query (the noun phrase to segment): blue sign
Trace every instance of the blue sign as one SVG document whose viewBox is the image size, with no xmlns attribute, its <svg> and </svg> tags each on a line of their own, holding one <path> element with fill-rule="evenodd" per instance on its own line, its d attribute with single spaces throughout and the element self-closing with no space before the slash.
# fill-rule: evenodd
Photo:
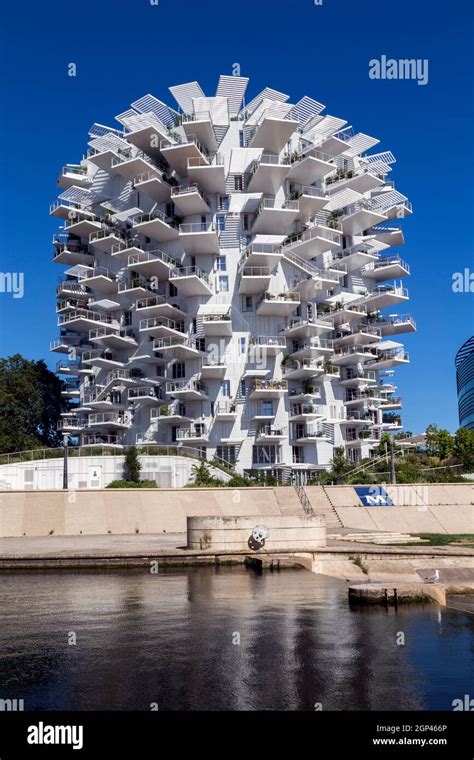
<svg viewBox="0 0 474 760">
<path fill-rule="evenodd" d="M 384 507 L 389 506 L 394 506 L 393 502 L 383 487 L 379 486 L 361 486 L 354 489 L 359 497 L 361 504 L 365 507 L 375 507 L 380 506 Z"/>
</svg>

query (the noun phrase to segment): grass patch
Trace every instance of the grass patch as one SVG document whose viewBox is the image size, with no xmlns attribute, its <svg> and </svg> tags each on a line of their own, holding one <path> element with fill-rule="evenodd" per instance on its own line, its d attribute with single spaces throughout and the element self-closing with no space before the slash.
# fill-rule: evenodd
<svg viewBox="0 0 474 760">
<path fill-rule="evenodd" d="M 367 575 L 369 571 L 367 566 L 363 561 L 361 556 L 359 555 L 354 556 L 356 557 L 350 557 L 350 560 L 357 566 L 361 569 L 363 573 Z"/>
<path fill-rule="evenodd" d="M 106 488 L 145 488 L 157 488 L 157 483 L 153 480 L 141 480 L 137 482 L 133 481 L 120 480 L 110 481 Z"/>
<path fill-rule="evenodd" d="M 439 546 L 458 545 L 470 547 L 474 545 L 474 534 L 441 534 L 421 533 L 411 535 L 417 535 L 426 542 L 424 546 Z"/>
</svg>

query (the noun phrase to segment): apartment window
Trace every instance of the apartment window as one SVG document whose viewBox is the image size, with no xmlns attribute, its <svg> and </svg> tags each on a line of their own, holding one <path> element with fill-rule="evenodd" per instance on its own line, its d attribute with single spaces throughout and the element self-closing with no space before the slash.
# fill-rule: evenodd
<svg viewBox="0 0 474 760">
<path fill-rule="evenodd" d="M 254 311 L 253 310 L 253 301 L 251 296 L 243 296 L 242 299 L 242 311 L 246 313 Z"/>
<path fill-rule="evenodd" d="M 301 464 L 305 462 L 304 455 L 304 447 L 302 446 L 293 446 L 292 449 L 292 455 L 293 463 L 297 464 Z"/>
<path fill-rule="evenodd" d="M 194 318 L 192 320 L 192 333 L 196 334 L 197 330 L 197 320 L 198 319 Z"/>
<path fill-rule="evenodd" d="M 181 402 L 177 405 L 176 410 L 177 414 L 181 416 L 186 416 L 186 407 L 184 403 L 182 402 Z"/>
<path fill-rule="evenodd" d="M 172 283 L 170 281 L 169 286 L 169 296 L 172 297 L 177 297 L 178 293 L 176 286 Z"/>
<path fill-rule="evenodd" d="M 225 293 L 229 292 L 229 279 L 227 275 L 223 275 L 225 276 L 219 276 L 218 279 L 218 291 L 221 292 L 225 292 Z"/>
<path fill-rule="evenodd" d="M 239 352 L 241 355 L 245 354 L 246 350 L 246 339 L 245 337 L 241 337 L 240 339 L 239 337 Z"/>
<path fill-rule="evenodd" d="M 172 379 L 181 379 L 185 377 L 185 362 L 177 362 L 172 365 Z"/>
<path fill-rule="evenodd" d="M 240 394 L 241 396 L 245 396 L 246 394 L 246 383 L 244 379 L 243 378 L 240 382 L 239 387 L 240 385 Z"/>
<path fill-rule="evenodd" d="M 245 143 L 244 134 L 243 130 L 240 130 L 239 133 L 239 146 L 241 147 L 245 147 Z"/>
<path fill-rule="evenodd" d="M 273 416 L 273 402 L 271 401 L 263 401 L 262 404 L 261 411 L 263 416 Z"/>
<path fill-rule="evenodd" d="M 206 351 L 205 338 L 199 338 L 197 339 L 196 340 L 196 347 L 200 352 L 204 352 Z"/>
<path fill-rule="evenodd" d="M 224 397 L 230 397 L 230 382 L 229 380 L 225 380 L 221 382 L 221 395 Z"/>
<path fill-rule="evenodd" d="M 221 232 L 225 230 L 225 223 L 226 217 L 223 215 L 217 215 L 216 220 L 217 225 L 217 229 L 220 233 Z"/>
<path fill-rule="evenodd" d="M 218 255 L 216 263 L 216 267 L 218 271 L 226 271 L 226 256 L 220 255 Z"/>
<path fill-rule="evenodd" d="M 237 191 L 242 191 L 243 189 L 243 176 L 241 175 L 234 175 L 234 190 Z"/>
<path fill-rule="evenodd" d="M 225 195 L 220 195 L 219 198 L 218 205 L 218 209 L 222 211 L 228 211 L 229 209 L 229 202 L 230 204 L 229 196 Z"/>
<path fill-rule="evenodd" d="M 169 217 L 173 217 L 175 214 L 175 207 L 173 202 L 167 202 L 166 205 L 166 215 Z"/>
<path fill-rule="evenodd" d="M 247 214 L 243 214 L 243 229 L 244 231 L 248 231 L 249 227 L 249 215 Z"/>
<path fill-rule="evenodd" d="M 232 445 L 226 446 L 216 446 L 216 454 L 217 458 L 223 461 L 232 465 L 235 465 L 237 457 L 236 456 L 236 447 Z"/>
<path fill-rule="evenodd" d="M 279 463 L 280 459 L 280 447 L 275 445 L 270 445 L 266 446 L 253 446 L 253 464 L 275 464 Z"/>
<path fill-rule="evenodd" d="M 216 402 L 212 401 L 210 403 L 210 413 L 211 417 L 214 417 L 215 409 L 215 403 Z"/>
</svg>

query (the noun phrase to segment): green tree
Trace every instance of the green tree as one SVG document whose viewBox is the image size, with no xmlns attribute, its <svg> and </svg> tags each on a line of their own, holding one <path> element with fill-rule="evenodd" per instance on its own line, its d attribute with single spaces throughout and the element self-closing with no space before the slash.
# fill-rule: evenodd
<svg viewBox="0 0 474 760">
<path fill-rule="evenodd" d="M 66 410 L 68 405 L 61 399 L 61 391 L 63 384 L 54 373 L 50 371 L 42 360 L 32 362 L 18 354 L 0 360 L 0 453 L 44 447 L 60 446 L 61 438 L 57 431 L 57 423 L 62 411 Z"/>
<path fill-rule="evenodd" d="M 205 461 L 200 461 L 200 464 L 193 465 L 192 470 L 194 477 L 194 485 L 199 486 L 211 486 L 215 485 L 218 481 L 211 474 L 208 466 Z"/>
<path fill-rule="evenodd" d="M 448 430 L 439 428 L 434 424 L 430 424 L 426 430 L 426 442 L 431 452 L 436 456 L 443 460 L 447 459 L 452 454 L 454 446 L 454 442 L 453 437 Z"/>
<path fill-rule="evenodd" d="M 463 428 L 459 428 L 455 434 L 454 445 L 454 454 L 457 460 L 462 464 L 464 468 L 471 472 L 474 467 L 474 430 Z"/>
<path fill-rule="evenodd" d="M 139 483 L 140 481 L 141 464 L 139 460 L 137 447 L 133 446 L 129 446 L 126 451 L 124 464 L 125 474 L 125 480 L 130 482 Z"/>
</svg>

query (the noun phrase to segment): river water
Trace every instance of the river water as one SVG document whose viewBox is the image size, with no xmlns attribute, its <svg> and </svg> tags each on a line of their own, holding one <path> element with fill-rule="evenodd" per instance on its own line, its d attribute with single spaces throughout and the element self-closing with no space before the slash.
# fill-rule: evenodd
<svg viewBox="0 0 474 760">
<path fill-rule="evenodd" d="M 473 693 L 474 597 L 452 597 L 453 609 L 428 605 L 386 610 L 378 607 L 349 609 L 346 582 L 300 570 L 258 574 L 241 567 L 223 569 L 199 568 L 150 574 L 146 569 L 123 572 L 58 572 L 2 574 L 0 582 L 1 623 L 0 634 L 0 698 L 23 698 L 25 710 L 47 709 L 84 710 L 184 710 L 313 710 L 321 705 L 323 710 L 452 710 L 452 701 Z"/>
</svg>

